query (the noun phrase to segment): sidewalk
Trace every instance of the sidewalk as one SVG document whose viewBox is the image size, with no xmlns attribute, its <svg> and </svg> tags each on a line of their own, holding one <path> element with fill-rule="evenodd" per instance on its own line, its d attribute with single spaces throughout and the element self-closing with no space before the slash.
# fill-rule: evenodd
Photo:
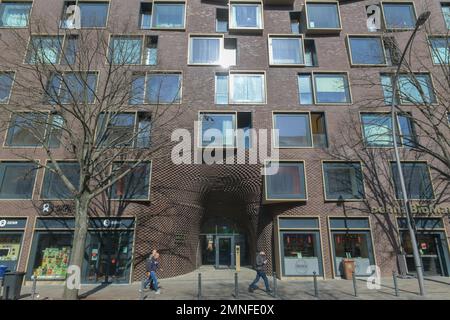
<svg viewBox="0 0 450 320">
<path fill-rule="evenodd" d="M 248 293 L 248 286 L 254 278 L 255 272 L 244 267 L 239 273 L 239 300 L 270 300 L 274 299 L 293 300 L 313 300 L 317 299 L 334 300 L 378 300 L 393 299 L 404 300 L 425 298 L 418 295 L 418 285 L 416 279 L 398 279 L 399 297 L 395 296 L 393 278 L 382 278 L 380 290 L 368 290 L 365 277 L 356 280 L 358 296 L 354 296 L 353 281 L 336 279 L 330 280 L 318 280 L 319 298 L 314 297 L 314 288 L 312 280 L 293 281 L 289 280 L 277 280 L 277 297 L 270 296 L 264 290 L 257 290 L 252 293 Z M 155 295 L 153 291 L 144 291 L 144 300 L 177 300 L 181 299 L 198 300 L 198 273 L 202 273 L 202 299 L 206 300 L 213 299 L 221 300 L 234 299 L 235 286 L 234 279 L 235 270 L 216 270 L 210 267 L 202 267 L 194 272 L 181 276 L 160 280 L 161 295 Z M 132 284 L 118 285 L 82 285 L 80 292 L 82 298 L 89 300 L 139 300 L 141 297 L 139 281 Z M 450 300 L 450 277 L 427 277 L 425 285 L 427 294 L 426 299 Z M 47 285 L 38 282 L 36 291 L 39 296 L 35 299 L 44 300 L 62 299 L 63 285 Z M 22 299 L 31 299 L 31 286 L 22 287 Z M 272 286 L 273 277 L 269 277 Z M 259 285 L 263 289 L 262 279 Z"/>
</svg>

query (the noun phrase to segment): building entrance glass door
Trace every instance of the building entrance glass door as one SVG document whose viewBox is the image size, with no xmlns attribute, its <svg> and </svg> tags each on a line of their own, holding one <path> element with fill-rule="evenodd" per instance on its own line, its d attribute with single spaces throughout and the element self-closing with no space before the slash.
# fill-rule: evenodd
<svg viewBox="0 0 450 320">
<path fill-rule="evenodd" d="M 216 268 L 229 268 L 235 266 L 234 259 L 234 250 L 233 252 L 234 244 L 234 236 L 216 236 Z"/>
</svg>

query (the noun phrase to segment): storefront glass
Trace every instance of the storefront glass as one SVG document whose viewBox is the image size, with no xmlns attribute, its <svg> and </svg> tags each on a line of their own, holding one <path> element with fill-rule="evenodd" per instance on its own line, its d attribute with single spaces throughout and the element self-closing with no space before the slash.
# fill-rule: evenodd
<svg viewBox="0 0 450 320">
<path fill-rule="evenodd" d="M 0 265 L 4 265 L 11 271 L 16 271 L 19 258 L 23 234 L 23 232 L 3 231 L 0 234 Z"/>
</svg>

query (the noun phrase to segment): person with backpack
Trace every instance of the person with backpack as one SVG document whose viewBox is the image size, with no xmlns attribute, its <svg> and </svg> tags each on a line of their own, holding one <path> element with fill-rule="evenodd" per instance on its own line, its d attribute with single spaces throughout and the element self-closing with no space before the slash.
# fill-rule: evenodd
<svg viewBox="0 0 450 320">
<path fill-rule="evenodd" d="M 261 278 L 262 278 L 265 284 L 266 290 L 267 293 L 271 293 L 271 291 L 268 278 L 267 277 L 265 270 L 265 266 L 267 265 L 268 261 L 268 260 L 264 251 L 260 251 L 257 255 L 255 269 L 257 273 L 255 280 L 251 283 L 248 290 L 251 293 L 256 289 L 258 288 L 257 284 Z"/>
</svg>

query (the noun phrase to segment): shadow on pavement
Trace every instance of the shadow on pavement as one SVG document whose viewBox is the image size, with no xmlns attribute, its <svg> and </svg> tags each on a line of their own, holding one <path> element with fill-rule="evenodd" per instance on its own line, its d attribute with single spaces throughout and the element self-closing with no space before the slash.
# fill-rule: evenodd
<svg viewBox="0 0 450 320">
<path fill-rule="evenodd" d="M 79 299 L 84 299 L 91 295 L 92 295 L 108 287 L 112 283 L 103 283 L 98 286 L 84 293 L 79 295 Z"/>
</svg>

